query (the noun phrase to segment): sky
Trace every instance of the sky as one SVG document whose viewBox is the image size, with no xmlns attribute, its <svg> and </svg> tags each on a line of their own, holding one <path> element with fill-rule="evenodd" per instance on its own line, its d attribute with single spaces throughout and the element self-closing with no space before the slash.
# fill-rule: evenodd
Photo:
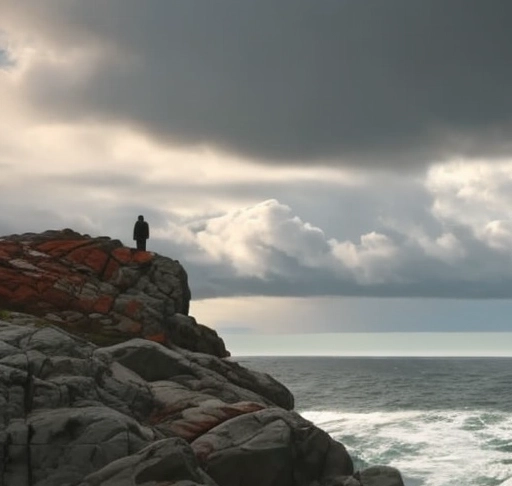
<svg viewBox="0 0 512 486">
<path fill-rule="evenodd" d="M 142 213 L 152 229 L 147 248 L 180 261 L 188 271 L 192 295 L 191 313 L 201 322 L 227 334 L 341 332 L 472 331 L 512 331 L 512 62 L 512 3 L 507 0 L 328 0 L 188 1 L 146 0 L 0 0 L 0 235 L 68 228 L 95 236 L 108 235 L 132 246 L 131 232 L 137 216 Z"/>
</svg>

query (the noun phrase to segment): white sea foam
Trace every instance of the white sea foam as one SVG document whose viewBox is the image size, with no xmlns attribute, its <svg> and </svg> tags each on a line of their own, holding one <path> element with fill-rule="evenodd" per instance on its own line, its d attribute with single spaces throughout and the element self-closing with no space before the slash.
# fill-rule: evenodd
<svg viewBox="0 0 512 486">
<path fill-rule="evenodd" d="M 358 413 L 331 410 L 327 411 L 302 411 L 302 415 L 322 428 L 346 446 L 358 466 L 381 464 L 397 467 L 404 475 L 406 485 L 439 486 L 512 486 L 512 413 L 479 410 L 449 411 L 444 410 L 422 411 L 393 411 Z"/>
</svg>

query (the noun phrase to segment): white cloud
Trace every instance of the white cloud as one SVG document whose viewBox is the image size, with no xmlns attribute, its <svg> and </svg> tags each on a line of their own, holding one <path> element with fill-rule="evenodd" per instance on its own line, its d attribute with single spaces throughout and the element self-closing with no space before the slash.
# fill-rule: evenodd
<svg viewBox="0 0 512 486">
<path fill-rule="evenodd" d="M 507 160 L 499 163 L 490 163 L 483 161 L 457 161 L 436 165 L 429 170 L 426 180 L 426 186 L 433 196 L 432 213 L 434 217 L 446 227 L 460 226 L 469 228 L 475 238 L 491 248 L 505 250 L 512 254 L 511 235 L 512 219 L 510 209 L 512 205 L 512 162 Z"/>
<path fill-rule="evenodd" d="M 399 250 L 388 236 L 374 232 L 372 232 L 361 236 L 361 240 L 359 245 L 349 242 L 339 242 L 333 239 L 330 242 L 333 254 L 341 263 L 354 272 L 355 277 L 358 282 L 362 284 L 369 284 L 382 283 L 396 281 L 398 277 L 394 271 L 397 264 L 397 258 L 399 254 Z"/>
<path fill-rule="evenodd" d="M 455 263 L 465 257 L 467 253 L 461 241 L 451 233 L 445 232 L 439 237 L 432 239 L 424 235 L 420 236 L 417 241 L 418 243 L 423 249 L 427 255 L 435 258 L 447 263 Z"/>
<path fill-rule="evenodd" d="M 281 255 L 296 260 L 298 264 L 307 267 L 322 267 L 329 258 L 329 249 L 324 234 L 320 229 L 302 221 L 299 217 L 293 215 L 289 207 L 280 203 L 276 200 L 268 200 L 254 206 L 230 212 L 222 216 L 207 220 L 203 229 L 197 233 L 197 241 L 204 251 L 217 261 L 225 261 L 231 264 L 238 274 L 263 278 L 273 273 L 278 275 L 284 270 L 276 265 L 276 256 Z"/>
<path fill-rule="evenodd" d="M 502 221 L 504 220 L 494 220 L 486 224 L 481 236 L 482 238 L 491 248 L 504 251 L 512 254 L 512 221 L 510 220 Z"/>
</svg>

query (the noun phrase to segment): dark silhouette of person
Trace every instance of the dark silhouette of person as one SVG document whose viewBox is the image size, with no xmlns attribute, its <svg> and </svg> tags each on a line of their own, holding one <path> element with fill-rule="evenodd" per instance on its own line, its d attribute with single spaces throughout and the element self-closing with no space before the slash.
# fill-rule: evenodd
<svg viewBox="0 0 512 486">
<path fill-rule="evenodd" d="M 146 251 L 146 241 L 149 237 L 149 226 L 142 215 L 139 215 L 137 220 L 134 226 L 133 234 L 133 238 L 136 242 L 137 246 L 137 250 Z"/>
</svg>

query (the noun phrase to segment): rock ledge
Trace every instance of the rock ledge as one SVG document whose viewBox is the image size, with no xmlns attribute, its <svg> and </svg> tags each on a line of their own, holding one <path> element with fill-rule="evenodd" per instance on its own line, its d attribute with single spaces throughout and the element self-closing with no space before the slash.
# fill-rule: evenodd
<svg viewBox="0 0 512 486">
<path fill-rule="evenodd" d="M 198 323 L 188 314 L 191 295 L 186 272 L 178 261 L 149 252 L 137 251 L 123 246 L 120 241 L 104 237 L 92 238 L 67 229 L 36 234 L 11 235 L 0 239 L 0 309 L 31 314 L 99 344 L 111 344 L 135 337 L 140 337 L 165 344 L 175 344 L 190 350 L 225 356 L 230 355 L 216 332 Z"/>
</svg>

